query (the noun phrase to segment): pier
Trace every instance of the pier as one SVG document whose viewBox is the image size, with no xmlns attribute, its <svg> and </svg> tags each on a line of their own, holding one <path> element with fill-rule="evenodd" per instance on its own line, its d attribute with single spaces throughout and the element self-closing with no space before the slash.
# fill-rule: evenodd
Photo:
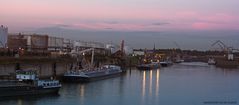
<svg viewBox="0 0 239 105">
<path fill-rule="evenodd" d="M 37 52 L 25 50 L 17 50 L 20 52 L 15 52 L 11 49 L 7 48 L 8 49 L 1 50 L 0 67 L 0 79 L 10 79 L 14 77 L 15 70 L 19 69 L 28 69 L 37 70 L 39 74 L 39 77 L 44 78 L 49 78 L 53 76 L 60 78 L 66 71 L 71 69 L 72 65 L 76 65 L 77 59 L 73 57 L 68 53 L 61 52 L 61 50 L 57 51 L 57 49 L 52 52 L 46 50 L 41 52 L 35 51 Z M 96 66 L 105 63 L 116 63 L 125 67 L 134 67 L 139 64 L 141 59 L 146 55 L 151 56 L 156 55 L 160 56 L 158 60 L 162 60 L 168 57 L 174 62 L 178 56 L 186 62 L 203 62 L 207 63 L 208 59 L 212 56 L 218 62 L 217 66 L 219 67 L 234 68 L 238 67 L 239 54 L 235 53 L 235 61 L 227 61 L 223 52 L 215 51 L 195 51 L 175 49 L 156 49 L 153 53 L 151 49 L 147 51 L 139 49 L 135 49 L 133 54 L 122 58 L 118 55 L 121 55 L 116 53 L 111 55 L 109 50 L 103 48 L 99 48 L 98 52 L 96 54 L 95 60 L 97 61 Z M 91 53 L 84 55 L 88 62 L 91 58 Z M 86 47 L 78 47 L 79 52 L 83 50 L 81 49 L 86 49 Z"/>
</svg>

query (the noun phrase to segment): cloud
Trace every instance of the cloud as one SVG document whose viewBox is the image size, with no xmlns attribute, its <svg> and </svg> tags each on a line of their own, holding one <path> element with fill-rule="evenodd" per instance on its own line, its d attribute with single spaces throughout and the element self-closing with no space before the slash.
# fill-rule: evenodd
<svg viewBox="0 0 239 105">
<path fill-rule="evenodd" d="M 119 22 L 115 21 L 105 21 L 102 23 L 111 24 L 119 24 Z"/>
<path fill-rule="evenodd" d="M 110 30 L 114 29 L 109 27 L 107 28 L 103 28 L 106 29 Z"/>
<path fill-rule="evenodd" d="M 53 27 L 68 29 L 72 29 L 89 30 L 107 30 L 124 31 L 158 31 L 158 27 L 157 26 L 168 24 L 170 23 L 164 22 L 154 22 L 156 23 L 146 21 L 134 22 L 127 22 L 123 21 L 119 22 L 115 21 L 102 21 L 90 22 L 78 21 L 80 22 L 68 23 L 63 23 L 57 22 L 59 23 L 53 23 Z"/>
<path fill-rule="evenodd" d="M 72 25 L 66 24 L 59 23 L 55 24 L 55 26 L 61 28 L 65 28 L 72 27 Z"/>
<path fill-rule="evenodd" d="M 170 24 L 171 23 L 165 22 L 155 22 L 157 23 L 152 23 L 152 25 L 158 26 Z"/>
</svg>

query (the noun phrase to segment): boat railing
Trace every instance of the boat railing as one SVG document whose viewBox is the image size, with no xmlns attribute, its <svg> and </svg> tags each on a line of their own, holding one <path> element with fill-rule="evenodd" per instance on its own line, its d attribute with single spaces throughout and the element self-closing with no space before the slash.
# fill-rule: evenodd
<svg viewBox="0 0 239 105">
<path fill-rule="evenodd" d="M 38 86 L 49 87 L 61 87 L 61 85 L 59 81 L 57 80 L 39 80 L 38 82 Z"/>
</svg>

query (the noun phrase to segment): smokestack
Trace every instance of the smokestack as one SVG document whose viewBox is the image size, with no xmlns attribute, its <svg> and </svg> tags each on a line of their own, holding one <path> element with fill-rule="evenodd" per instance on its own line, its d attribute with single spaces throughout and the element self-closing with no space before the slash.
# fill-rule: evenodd
<svg viewBox="0 0 239 105">
<path fill-rule="evenodd" d="M 153 51 L 155 52 L 155 42 L 154 45 Z"/>
<path fill-rule="evenodd" d="M 124 53 L 124 40 L 122 40 L 121 45 L 121 50 L 123 56 Z"/>
</svg>

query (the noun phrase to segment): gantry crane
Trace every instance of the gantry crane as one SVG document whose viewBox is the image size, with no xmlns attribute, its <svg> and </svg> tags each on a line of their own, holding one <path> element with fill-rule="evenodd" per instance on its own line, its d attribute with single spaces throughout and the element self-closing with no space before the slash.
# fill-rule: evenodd
<svg viewBox="0 0 239 105">
<path fill-rule="evenodd" d="M 82 55 L 84 56 L 86 52 L 90 52 L 91 51 L 92 52 L 91 59 L 90 68 L 93 68 L 94 62 L 94 54 L 95 50 L 94 52 L 95 48 L 90 48 L 88 49 L 87 49 L 79 51 L 72 50 L 71 54 L 72 56 L 77 58 L 77 62 L 79 60 L 79 56 L 83 56 Z"/>
<path fill-rule="evenodd" d="M 239 49 L 234 49 L 233 47 L 229 47 L 221 41 L 219 40 L 218 40 L 212 44 L 211 47 L 215 47 L 213 46 L 218 45 L 221 49 L 222 51 L 228 55 L 228 60 L 233 60 L 233 51 L 239 51 Z"/>
</svg>

